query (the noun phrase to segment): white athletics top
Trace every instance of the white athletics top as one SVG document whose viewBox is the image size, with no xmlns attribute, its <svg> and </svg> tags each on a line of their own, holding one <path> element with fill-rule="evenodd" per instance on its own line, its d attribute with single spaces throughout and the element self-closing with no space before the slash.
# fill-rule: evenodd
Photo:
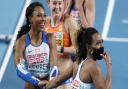
<svg viewBox="0 0 128 89">
<path fill-rule="evenodd" d="M 49 54 L 50 50 L 48 44 L 46 36 L 44 32 L 42 32 L 42 43 L 40 45 L 36 46 L 35 46 L 31 44 L 31 40 L 28 33 L 27 35 L 26 33 L 26 42 L 25 57 L 26 57 L 25 64 L 26 68 L 28 71 L 29 72 L 34 76 L 36 77 L 43 78 L 47 76 L 48 76 L 50 70 L 49 65 Z"/>
<path fill-rule="evenodd" d="M 80 80 L 80 70 L 82 65 L 84 61 L 82 61 L 79 65 L 76 76 L 75 77 L 72 82 L 72 88 L 75 89 L 94 89 L 94 84 L 92 83 L 85 83 Z"/>
</svg>

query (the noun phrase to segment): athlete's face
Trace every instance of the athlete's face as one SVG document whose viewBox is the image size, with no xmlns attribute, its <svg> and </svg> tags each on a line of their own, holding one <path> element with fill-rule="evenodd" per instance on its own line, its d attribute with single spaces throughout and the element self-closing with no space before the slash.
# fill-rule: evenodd
<svg viewBox="0 0 128 89">
<path fill-rule="evenodd" d="M 99 33 L 95 33 L 92 37 L 92 47 L 96 49 L 100 49 L 99 48 L 103 47 L 103 41 L 101 35 Z"/>
<path fill-rule="evenodd" d="M 46 19 L 46 16 L 44 11 L 42 7 L 38 6 L 36 7 L 35 7 L 31 17 L 30 16 L 31 27 L 34 29 L 40 30 L 38 31 L 44 30 L 45 23 Z"/>
<path fill-rule="evenodd" d="M 93 41 L 92 39 L 92 45 L 93 53 L 92 54 L 95 59 L 100 60 L 103 58 L 101 57 L 103 56 L 99 55 L 104 53 L 103 41 L 101 37 L 98 33 L 97 33 L 92 36 Z"/>
<path fill-rule="evenodd" d="M 64 9 L 64 1 L 62 0 L 49 0 L 49 6 L 52 13 L 52 16 L 60 16 L 58 17 L 62 16 Z"/>
</svg>

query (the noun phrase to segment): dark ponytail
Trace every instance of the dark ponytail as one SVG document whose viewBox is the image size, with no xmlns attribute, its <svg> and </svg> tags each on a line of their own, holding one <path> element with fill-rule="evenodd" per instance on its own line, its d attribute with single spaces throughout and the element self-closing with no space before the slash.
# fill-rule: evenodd
<svg viewBox="0 0 128 89">
<path fill-rule="evenodd" d="M 30 31 L 30 23 L 28 19 L 26 20 L 26 24 L 22 26 L 19 32 L 18 31 L 17 39 L 18 39 L 23 35 Z"/>
<path fill-rule="evenodd" d="M 76 40 L 77 44 L 77 57 L 80 61 L 85 59 L 87 56 L 87 45 L 91 45 L 92 43 L 92 38 L 93 34 L 98 33 L 98 32 L 95 28 L 89 27 L 91 28 L 82 28 L 79 32 L 77 38 L 77 42 Z"/>
</svg>

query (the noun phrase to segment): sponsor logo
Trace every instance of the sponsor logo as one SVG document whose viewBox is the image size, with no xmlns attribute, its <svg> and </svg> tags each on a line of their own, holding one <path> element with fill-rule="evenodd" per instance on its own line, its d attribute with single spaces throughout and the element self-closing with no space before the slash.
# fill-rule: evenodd
<svg viewBox="0 0 128 89">
<path fill-rule="evenodd" d="M 35 52 L 40 52 L 40 51 L 39 47 L 38 49 L 35 49 Z"/>
<path fill-rule="evenodd" d="M 72 82 L 72 86 L 75 88 L 77 88 L 81 85 L 80 84 L 77 80 L 73 80 Z"/>
<path fill-rule="evenodd" d="M 32 64 L 41 63 L 48 62 L 48 53 L 43 53 L 39 54 L 32 54 L 27 56 L 27 61 L 30 63 L 28 64 Z"/>
</svg>

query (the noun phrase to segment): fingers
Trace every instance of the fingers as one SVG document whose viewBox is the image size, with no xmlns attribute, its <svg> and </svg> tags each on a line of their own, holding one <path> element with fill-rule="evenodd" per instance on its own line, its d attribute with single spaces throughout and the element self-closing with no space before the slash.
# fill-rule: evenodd
<svg viewBox="0 0 128 89">
<path fill-rule="evenodd" d="M 102 55 L 101 53 L 100 56 L 103 56 L 101 57 L 106 58 L 107 54 L 105 51 Z"/>
<path fill-rule="evenodd" d="M 46 80 L 42 80 L 44 81 L 40 81 L 38 85 L 41 86 L 43 86 L 47 84 L 49 82 Z"/>
<path fill-rule="evenodd" d="M 44 81 L 40 81 L 38 85 L 40 87 L 38 88 L 44 89 L 46 86 L 48 82 L 47 80 L 42 80 Z"/>
<path fill-rule="evenodd" d="M 100 54 L 102 56 L 106 63 L 111 63 L 111 59 L 109 55 L 107 54 L 109 53 L 104 52 L 106 53 Z"/>
<path fill-rule="evenodd" d="M 51 87 L 51 83 L 47 83 L 46 85 L 46 89 L 50 89 Z"/>
</svg>

